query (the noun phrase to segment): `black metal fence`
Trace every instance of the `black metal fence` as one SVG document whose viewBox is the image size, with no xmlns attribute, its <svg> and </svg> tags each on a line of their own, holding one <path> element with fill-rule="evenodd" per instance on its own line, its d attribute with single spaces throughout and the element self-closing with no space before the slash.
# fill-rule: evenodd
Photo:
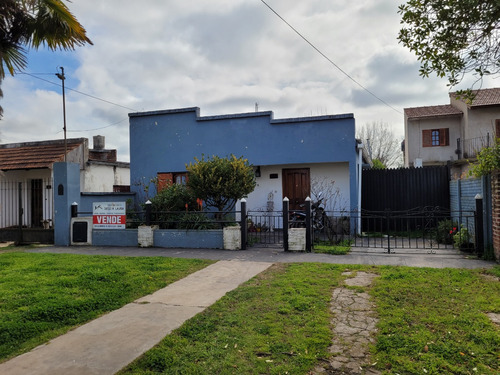
<svg viewBox="0 0 500 375">
<path fill-rule="evenodd" d="M 423 249 L 433 251 L 441 249 L 461 248 L 461 250 L 476 251 L 480 249 L 480 231 L 476 231 L 478 217 L 474 211 L 452 211 L 437 207 L 427 207 L 421 210 L 393 211 L 388 210 L 382 211 L 340 212 L 324 212 L 323 225 L 316 225 L 314 217 L 312 221 L 313 245 L 318 244 L 348 244 L 355 248 L 384 248 L 389 254 L 396 249 Z"/>
<path fill-rule="evenodd" d="M 388 210 L 397 211 L 404 211 L 416 208 L 433 207 L 439 206 L 449 210 L 450 195 L 449 190 L 449 168 L 446 166 L 437 166 L 435 167 L 410 168 L 371 170 L 363 170 L 362 177 L 362 209 L 368 211 L 384 211 Z"/>
</svg>

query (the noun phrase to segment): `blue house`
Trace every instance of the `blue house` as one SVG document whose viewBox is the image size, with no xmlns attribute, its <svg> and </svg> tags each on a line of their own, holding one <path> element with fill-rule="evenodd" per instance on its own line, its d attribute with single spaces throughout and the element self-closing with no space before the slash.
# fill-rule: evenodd
<svg viewBox="0 0 500 375">
<path fill-rule="evenodd" d="M 157 179 L 160 185 L 164 183 L 183 183 L 186 178 L 186 166 L 196 157 L 217 155 L 223 157 L 233 154 L 237 157 L 243 156 L 253 165 L 256 173 L 256 190 L 247 197 L 247 208 L 252 211 L 281 210 L 283 197 L 289 197 L 291 209 L 296 208 L 309 196 L 314 201 L 322 191 L 327 211 L 359 210 L 362 145 L 355 140 L 355 122 L 353 114 L 329 115 L 299 118 L 273 119 L 273 112 L 259 112 L 212 116 L 200 116 L 200 108 L 189 108 L 133 113 L 129 114 L 130 126 L 130 158 L 131 190 L 136 192 L 141 202 L 155 195 L 155 187 L 150 180 Z"/>
</svg>

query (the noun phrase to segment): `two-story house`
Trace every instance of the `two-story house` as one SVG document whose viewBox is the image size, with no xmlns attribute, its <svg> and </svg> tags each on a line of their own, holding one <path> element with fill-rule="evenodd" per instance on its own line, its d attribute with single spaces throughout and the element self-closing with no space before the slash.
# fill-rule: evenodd
<svg viewBox="0 0 500 375">
<path fill-rule="evenodd" d="M 405 149 L 404 154 L 406 167 L 415 166 L 413 167 L 451 164 L 453 175 L 460 176 L 467 172 L 470 161 L 474 160 L 481 149 L 492 144 L 496 138 L 500 136 L 500 88 L 477 90 L 473 92 L 475 96 L 472 101 L 459 97 L 454 93 L 449 94 L 451 104 L 409 108 L 404 108 L 405 124 Z"/>
</svg>

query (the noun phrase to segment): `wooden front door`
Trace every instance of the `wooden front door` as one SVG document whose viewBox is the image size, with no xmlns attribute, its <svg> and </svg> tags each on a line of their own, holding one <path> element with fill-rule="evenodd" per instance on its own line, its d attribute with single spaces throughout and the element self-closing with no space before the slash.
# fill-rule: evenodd
<svg viewBox="0 0 500 375">
<path fill-rule="evenodd" d="M 282 173 L 283 177 L 283 197 L 287 197 L 289 200 L 289 208 L 292 210 L 299 210 L 304 208 L 299 205 L 304 204 L 305 200 L 310 194 L 310 172 L 309 168 L 303 168 L 301 169 L 283 169 Z"/>
</svg>

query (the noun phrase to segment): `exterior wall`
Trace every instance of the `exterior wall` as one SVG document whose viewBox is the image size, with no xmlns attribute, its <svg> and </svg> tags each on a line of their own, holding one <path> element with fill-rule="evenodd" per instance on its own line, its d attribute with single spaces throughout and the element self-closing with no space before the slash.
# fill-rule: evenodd
<svg viewBox="0 0 500 375">
<path fill-rule="evenodd" d="M 457 139 L 461 137 L 460 130 L 460 117 L 444 117 L 422 120 L 424 119 L 414 120 L 407 120 L 407 128 L 405 134 L 405 166 L 414 166 L 415 159 L 419 158 L 423 160 L 423 165 L 432 165 L 445 164 L 450 160 L 457 160 L 457 155 L 455 151 L 457 148 Z M 441 128 L 449 128 L 449 146 L 423 147 L 422 130 L 433 129 L 438 129 Z"/>
<path fill-rule="evenodd" d="M 54 220 L 53 192 L 52 171 L 49 169 L 38 169 L 40 170 L 16 171 L 7 171 L 0 175 L 0 228 L 18 225 L 19 183 L 22 183 L 22 204 L 23 208 L 22 225 L 29 227 L 31 226 L 31 179 L 42 179 L 43 220 Z"/>
<path fill-rule="evenodd" d="M 201 248 L 224 249 L 223 230 L 154 230 L 154 247 L 179 248 Z"/>
<path fill-rule="evenodd" d="M 88 140 L 84 138 L 82 139 L 83 143 L 83 144 L 76 148 L 76 149 L 69 152 L 68 153 L 66 157 L 66 162 L 70 163 L 74 163 L 78 164 L 80 169 L 84 169 L 85 165 L 85 161 L 88 160 Z"/>
<path fill-rule="evenodd" d="M 126 167 L 122 167 L 109 164 L 91 163 L 87 163 L 86 169 L 81 171 L 81 192 L 113 192 L 113 185 L 130 185 L 130 169 Z"/>
<path fill-rule="evenodd" d="M 261 170 L 263 176 L 276 166 L 307 165 L 333 163 L 343 163 L 348 166 L 349 174 L 348 201 L 351 209 L 357 207 L 356 147 L 354 118 L 352 114 L 306 118 L 273 120 L 272 112 L 262 112 L 232 115 L 200 117 L 198 108 L 130 114 L 131 190 L 136 191 L 140 202 L 147 200 L 142 187 L 150 185 L 149 197 L 154 196 L 154 186 L 149 182 L 160 172 L 181 172 L 186 170 L 186 164 L 194 161 L 194 157 L 217 155 L 223 157 L 233 154 L 238 157 L 243 156 L 254 166 L 265 166 L 266 173 Z M 264 187 L 265 197 L 261 195 L 256 198 L 255 206 L 265 205 L 270 191 L 282 192 L 282 188 L 280 182 L 274 181 Z M 275 204 L 281 205 L 278 192 L 274 197 Z"/>
<path fill-rule="evenodd" d="M 500 110 L 494 107 L 490 108 L 486 107 L 484 108 L 473 108 L 467 111 L 468 122 L 464 130 L 464 138 L 468 139 L 480 137 L 485 137 L 489 134 L 492 142 L 495 138 L 495 120 L 500 119 Z"/>
<path fill-rule="evenodd" d="M 282 210 L 283 195 L 282 192 L 282 168 L 310 168 L 311 186 L 311 199 L 315 201 L 319 192 L 323 192 L 322 196 L 326 202 L 325 209 L 328 211 L 349 210 L 350 206 L 350 188 L 349 167 L 348 163 L 331 163 L 327 164 L 315 164 L 305 165 L 301 164 L 270 166 L 261 166 L 261 177 L 256 178 L 257 185 L 255 190 L 247 197 L 247 207 L 248 211 L 266 211 L 268 206 L 268 200 L 273 202 L 274 211 L 278 211 Z M 279 178 L 273 179 L 269 178 L 271 174 L 277 174 Z"/>
<path fill-rule="evenodd" d="M 92 229 L 92 246 L 115 246 L 134 247 L 138 246 L 138 229 L 112 230 L 100 230 Z"/>
</svg>

